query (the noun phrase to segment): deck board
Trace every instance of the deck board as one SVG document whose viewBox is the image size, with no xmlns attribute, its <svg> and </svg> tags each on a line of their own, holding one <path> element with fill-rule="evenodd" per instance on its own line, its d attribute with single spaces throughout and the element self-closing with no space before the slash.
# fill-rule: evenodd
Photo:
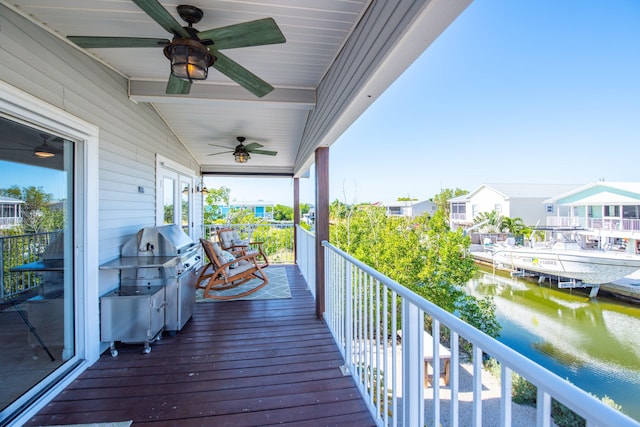
<svg viewBox="0 0 640 427">
<path fill-rule="evenodd" d="M 45 425 L 134 420 L 134 426 L 266 426 L 271 425 L 322 426 L 371 426 L 375 425 L 352 379 L 342 375 L 339 367 L 343 362 L 326 324 L 315 317 L 315 304 L 296 266 L 286 266 L 292 299 L 203 303 L 197 304 L 193 317 L 178 334 L 165 336 L 153 345 L 152 353 L 142 354 L 140 344 L 119 345 L 119 356 L 113 359 L 108 352 L 30 420 L 27 425 Z"/>
</svg>

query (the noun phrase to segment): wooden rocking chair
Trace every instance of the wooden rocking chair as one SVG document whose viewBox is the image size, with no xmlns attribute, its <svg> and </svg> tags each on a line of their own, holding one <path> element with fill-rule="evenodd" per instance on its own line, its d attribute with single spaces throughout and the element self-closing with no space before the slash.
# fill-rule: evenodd
<svg viewBox="0 0 640 427">
<path fill-rule="evenodd" d="M 201 238 L 200 241 L 209 261 L 200 271 L 196 283 L 196 287 L 203 290 L 203 298 L 207 298 L 221 300 L 228 300 L 245 297 L 265 287 L 268 283 L 268 278 L 257 261 L 258 253 L 244 255 L 228 262 L 223 251 L 218 244 Z M 247 282 L 252 279 L 258 279 L 257 285 L 248 290 L 232 295 L 217 295 L 212 292 L 225 290 L 235 288 Z"/>
<path fill-rule="evenodd" d="M 251 242 L 240 238 L 236 230 L 229 228 L 217 229 L 218 239 L 222 249 L 230 252 L 236 256 L 242 256 L 252 254 L 258 255 L 258 259 L 260 260 L 260 267 L 265 268 L 269 266 L 269 262 L 263 250 L 262 246 L 263 242 L 256 242 L 258 241 Z"/>
</svg>

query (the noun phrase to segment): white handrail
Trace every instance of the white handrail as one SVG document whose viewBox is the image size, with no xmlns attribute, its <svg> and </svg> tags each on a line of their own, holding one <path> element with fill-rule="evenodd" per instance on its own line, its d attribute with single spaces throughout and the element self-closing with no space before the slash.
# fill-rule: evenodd
<svg viewBox="0 0 640 427">
<path fill-rule="evenodd" d="M 441 360 L 437 355 L 441 325 L 450 330 L 451 369 L 450 388 L 452 392 L 450 425 L 458 426 L 460 422 L 457 394 L 460 374 L 457 364 L 459 360 L 458 336 L 473 345 L 473 411 L 471 425 L 480 426 L 482 422 L 482 357 L 485 353 L 499 361 L 502 370 L 501 425 L 512 426 L 510 371 L 518 373 L 538 388 L 537 426 L 549 426 L 552 398 L 565 405 L 586 420 L 587 426 L 640 426 L 637 422 L 496 340 L 325 241 L 323 245 L 325 249 L 326 307 L 325 319 L 345 359 L 346 368 L 352 375 L 379 425 L 424 425 L 424 408 L 422 374 L 425 368 L 422 340 L 423 332 L 421 322 L 425 314 L 432 318 L 432 333 L 435 356 L 431 363 L 433 367 L 433 392 L 431 398 L 433 419 L 428 425 L 441 426 L 439 373 Z M 397 346 L 395 340 L 397 328 L 395 317 L 388 326 L 388 312 L 396 316 L 396 296 L 400 299 L 402 306 L 402 344 Z M 395 401 L 403 395 L 401 408 L 397 408 Z M 396 363 L 396 351 L 404 353 Z"/>
</svg>

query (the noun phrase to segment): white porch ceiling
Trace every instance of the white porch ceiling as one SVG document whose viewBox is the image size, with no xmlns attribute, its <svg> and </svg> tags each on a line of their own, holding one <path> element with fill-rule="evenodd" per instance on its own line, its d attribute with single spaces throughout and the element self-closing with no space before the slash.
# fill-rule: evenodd
<svg viewBox="0 0 640 427">
<path fill-rule="evenodd" d="M 159 48 L 134 48 L 86 49 L 83 50 L 129 79 L 129 97 L 136 102 L 150 102 L 199 163 L 203 173 L 303 175 L 312 163 L 315 148 L 332 145 L 340 135 L 413 61 L 464 9 L 472 0 L 404 0 L 397 2 L 366 0 L 252 0 L 159 1 L 182 24 L 175 7 L 186 2 L 203 10 L 205 17 L 194 27 L 205 30 L 267 17 L 274 18 L 287 40 L 282 44 L 224 50 L 226 55 L 275 87 L 274 91 L 262 98 L 256 97 L 212 67 L 206 81 L 194 83 L 189 95 L 165 95 L 165 88 L 170 64 Z M 30 19 L 64 39 L 69 35 L 151 37 L 171 39 L 171 35 L 130 0 L 0 0 Z M 264 149 L 278 152 L 277 157 L 252 155 L 248 164 L 235 164 L 231 154 L 210 156 L 225 149 L 208 144 L 235 147 L 237 135 L 264 145 Z"/>
</svg>

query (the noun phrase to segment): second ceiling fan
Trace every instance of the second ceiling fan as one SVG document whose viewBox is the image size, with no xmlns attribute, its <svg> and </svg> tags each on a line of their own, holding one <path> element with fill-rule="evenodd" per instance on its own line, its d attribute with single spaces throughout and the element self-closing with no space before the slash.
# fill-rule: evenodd
<svg viewBox="0 0 640 427">
<path fill-rule="evenodd" d="M 178 15 L 189 25 L 184 27 L 176 21 L 170 13 L 156 0 L 131 0 L 167 31 L 173 34 L 173 40 L 158 38 L 83 36 L 69 36 L 67 38 L 82 48 L 101 48 L 160 47 L 164 49 L 164 54 L 171 62 L 171 72 L 166 90 L 166 94 L 189 94 L 192 81 L 206 79 L 209 66 L 214 68 L 227 76 L 258 97 L 262 97 L 274 89 L 271 85 L 220 52 L 219 50 L 282 43 L 287 42 L 275 21 L 271 17 L 198 32 L 192 25 L 199 22 L 203 15 L 202 10 L 194 6 L 186 5 L 177 6 Z"/>
<path fill-rule="evenodd" d="M 260 149 L 264 146 L 256 142 L 254 142 L 244 145 L 245 137 L 238 136 L 236 139 L 239 143 L 235 148 L 214 144 L 210 144 L 208 145 L 225 148 L 230 150 L 209 154 L 209 156 L 222 154 L 233 153 L 234 158 L 236 163 L 246 163 L 251 158 L 250 154 L 256 154 L 272 156 L 278 155 L 276 151 L 262 150 Z"/>
</svg>

